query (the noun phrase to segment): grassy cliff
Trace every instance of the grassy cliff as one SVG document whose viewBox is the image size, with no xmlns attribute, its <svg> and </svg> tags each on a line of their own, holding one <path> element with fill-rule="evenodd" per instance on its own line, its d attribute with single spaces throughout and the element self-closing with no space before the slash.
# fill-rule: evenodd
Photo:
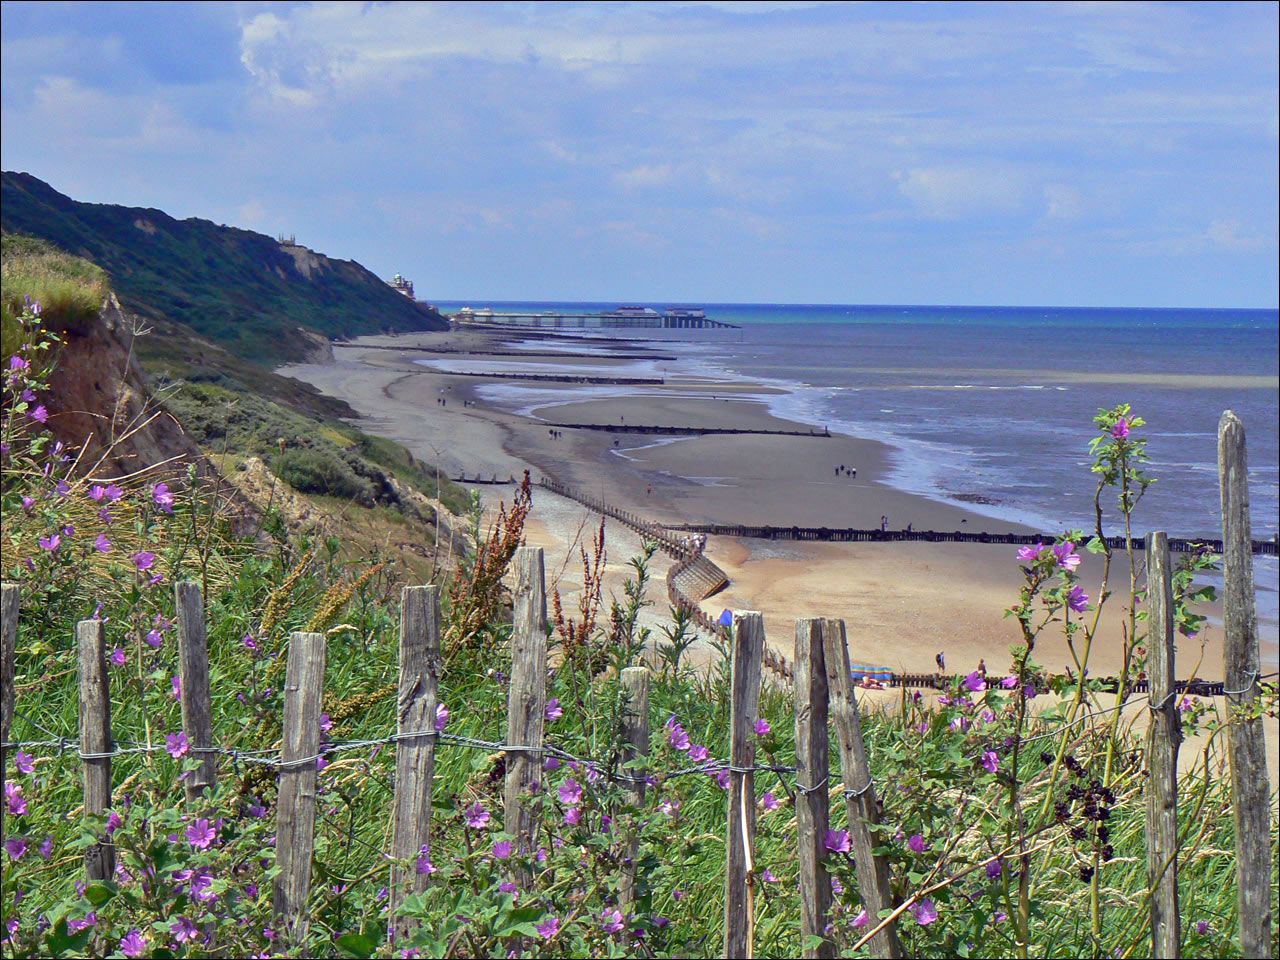
<svg viewBox="0 0 1280 960">
<path fill-rule="evenodd" d="M 124 307 L 135 314 L 182 324 L 241 358 L 268 365 L 302 358 L 315 348 L 314 334 L 345 337 L 387 331 L 443 329 L 446 323 L 436 311 L 408 300 L 357 262 L 330 258 L 296 245 L 284 245 L 268 236 L 195 218 L 176 220 L 160 210 L 77 202 L 30 174 L 5 171 L 2 175 L 0 222 L 5 231 L 41 238 L 66 252 L 83 257 L 105 270 Z"/>
</svg>

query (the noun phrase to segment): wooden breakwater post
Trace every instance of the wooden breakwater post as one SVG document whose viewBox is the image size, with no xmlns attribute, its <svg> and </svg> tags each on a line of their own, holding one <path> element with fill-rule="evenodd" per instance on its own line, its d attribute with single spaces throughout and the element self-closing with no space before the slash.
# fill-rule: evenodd
<svg viewBox="0 0 1280 960">
<path fill-rule="evenodd" d="M 724 957 L 729 958 L 753 958 L 754 918 L 754 848 L 756 827 L 754 781 L 756 736 L 754 727 L 758 717 L 762 666 L 766 639 L 762 616 L 757 612 L 742 612 L 734 615 L 732 650 L 730 782 L 727 805 Z"/>
<path fill-rule="evenodd" d="M 15 704 L 14 677 L 16 645 L 20 599 L 20 589 L 17 584 L 3 583 L 0 587 L 0 744 L 9 740 Z M 7 758 L 5 748 L 0 745 L 0 782 L 7 776 Z M 5 805 L 0 804 L 0 834 L 3 834 L 3 813 Z"/>
<path fill-rule="evenodd" d="M 437 586 L 411 586 L 403 589 L 399 648 L 400 670 L 397 706 L 396 768 L 391 851 L 393 862 L 389 887 L 389 936 L 392 941 L 410 934 L 414 926 L 409 919 L 396 917 L 396 910 L 406 897 L 425 891 L 429 877 L 417 871 L 413 861 L 429 845 L 432 807 L 432 787 L 436 741 L 435 719 L 442 662 L 440 648 L 440 606 Z"/>
<path fill-rule="evenodd" d="M 1263 723 L 1255 708 L 1259 695 L 1260 659 L 1253 578 L 1246 442 L 1243 424 L 1229 409 L 1221 417 L 1218 441 L 1221 508 L 1223 524 L 1223 597 L 1225 685 L 1229 723 L 1227 731 L 1232 787 L 1232 801 L 1236 838 L 1240 944 L 1243 957 L 1272 957 L 1271 930 L 1274 915 L 1270 892 L 1269 796 L 1270 792 Z"/>
<path fill-rule="evenodd" d="M 819 619 L 802 619 L 795 622 L 794 681 L 796 744 L 796 816 L 799 848 L 802 956 L 806 958 L 835 958 L 835 945 L 826 932 L 831 906 L 831 882 L 825 863 L 826 856 L 825 841 L 830 822 L 828 779 L 829 775 L 828 686 L 825 664 L 823 621 Z"/>
<path fill-rule="evenodd" d="M 514 594 L 514 616 L 511 642 L 512 668 L 509 692 L 506 767 L 504 791 L 504 829 L 514 837 L 517 850 L 525 854 L 533 849 L 537 826 L 533 808 L 526 800 L 541 777 L 546 701 L 547 653 L 547 623 L 543 548 L 522 547 L 514 555 L 516 582 Z"/>
<path fill-rule="evenodd" d="M 1153 956 L 1174 960 L 1180 956 L 1180 926 L 1178 891 L 1177 757 L 1182 732 L 1175 691 L 1175 633 L 1169 545 L 1165 532 L 1152 532 L 1146 538 L 1147 571 L 1149 700 L 1151 715 L 1147 744 L 1148 776 L 1146 815 L 1148 866 Z"/>
<path fill-rule="evenodd" d="M 650 747 L 649 710 L 649 694 L 650 676 L 648 668 L 637 666 L 623 669 L 620 677 L 623 702 L 621 725 L 624 764 L 648 756 Z M 633 830 L 627 840 L 620 886 L 620 902 L 624 914 L 630 914 L 635 904 L 636 869 L 634 861 L 638 851 L 638 840 Z M 623 770 L 626 780 L 625 792 L 631 805 L 638 810 L 643 806 L 645 795 L 645 770 L 633 766 Z"/>
<path fill-rule="evenodd" d="M 174 584 L 175 604 L 178 632 L 181 707 L 183 726 L 192 753 L 200 762 L 200 767 L 190 773 L 185 785 L 187 802 L 194 802 L 206 788 L 212 788 L 216 782 L 217 760 L 213 748 L 211 698 L 206 627 L 200 585 L 189 581 L 181 581 Z"/>
<path fill-rule="evenodd" d="M 99 620 L 84 620 L 77 625 L 77 636 L 79 671 L 79 727 L 83 777 L 84 811 L 86 816 L 101 816 L 111 806 L 112 766 L 112 744 L 109 680 L 106 668 L 104 623 Z M 105 839 L 85 849 L 85 867 L 88 880 L 104 882 L 112 879 L 115 871 L 115 847 Z"/>
<path fill-rule="evenodd" d="M 839 743 L 847 818 L 860 895 L 873 930 L 881 916 L 894 910 L 888 862 L 873 852 L 876 843 L 871 828 L 879 823 L 879 813 L 873 781 L 871 777 L 852 678 L 844 620 L 823 620 L 824 653 L 830 698 L 830 708 Z M 889 923 L 867 943 L 874 955 L 885 958 L 902 958 L 905 954 L 894 923 Z"/>
<path fill-rule="evenodd" d="M 326 638 L 324 633 L 295 632 L 290 635 L 284 696 L 283 734 L 278 783 L 276 865 L 280 870 L 273 884 L 273 909 L 283 919 L 288 943 L 299 944 L 305 937 L 308 925 L 307 905 L 310 894 L 316 810 L 317 766 L 320 742 L 320 719 L 326 660 Z"/>
</svg>

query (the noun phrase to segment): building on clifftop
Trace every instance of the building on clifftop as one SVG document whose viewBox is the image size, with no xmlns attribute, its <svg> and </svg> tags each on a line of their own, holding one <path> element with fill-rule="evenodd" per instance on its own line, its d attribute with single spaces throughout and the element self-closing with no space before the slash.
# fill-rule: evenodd
<svg viewBox="0 0 1280 960">
<path fill-rule="evenodd" d="M 411 300 L 415 300 L 414 287 L 413 282 L 398 273 L 389 281 L 389 285 L 394 289 Z"/>
</svg>

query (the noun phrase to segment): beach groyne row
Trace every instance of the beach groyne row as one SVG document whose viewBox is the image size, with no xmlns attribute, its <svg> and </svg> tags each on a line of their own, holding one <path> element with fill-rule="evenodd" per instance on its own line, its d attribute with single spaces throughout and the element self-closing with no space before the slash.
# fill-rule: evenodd
<svg viewBox="0 0 1280 960">
<path fill-rule="evenodd" d="M 472 371 L 464 372 L 445 370 L 438 371 L 449 376 L 546 382 L 583 384 L 626 385 L 665 385 L 665 378 L 620 377 L 558 374 L 532 374 L 528 373 Z"/>
<path fill-rule="evenodd" d="M 564 359 L 568 355 L 562 351 L 508 350 L 499 350 L 429 346 L 332 342 L 333 348 L 346 348 L 408 352 L 418 352 L 442 355 L 458 355 L 472 357 L 494 356 L 503 357 L 531 357 Z M 611 360 L 640 360 L 673 361 L 680 359 L 674 355 L 643 352 L 644 353 L 610 353 L 600 358 Z"/>
<path fill-rule="evenodd" d="M 629 424 L 575 423 L 555 423 L 548 422 L 547 426 L 559 429 L 572 429 L 602 431 L 613 433 L 630 433 L 656 435 L 710 435 L 715 434 L 738 435 L 769 435 L 830 438 L 831 434 L 827 429 L 790 430 L 778 429 L 760 429 L 717 427 L 677 426 Z"/>
<path fill-rule="evenodd" d="M 1053 542 L 1054 536 L 1043 534 L 994 533 L 959 531 L 933 531 L 752 525 L 699 524 L 672 525 L 669 529 L 710 535 L 757 539 L 829 542 L 945 542 L 983 544 L 1031 545 Z M 1223 547 L 1221 539 L 1198 539 L 1169 537 L 1170 550 L 1174 552 L 1193 552 L 1202 549 L 1221 554 Z M 1277 540 L 1251 540 L 1254 555 L 1277 556 Z M 1126 542 L 1123 536 L 1105 537 L 1106 545 L 1112 549 L 1125 549 Z M 1140 545 L 1140 538 L 1134 538 L 1135 547 Z"/>
</svg>

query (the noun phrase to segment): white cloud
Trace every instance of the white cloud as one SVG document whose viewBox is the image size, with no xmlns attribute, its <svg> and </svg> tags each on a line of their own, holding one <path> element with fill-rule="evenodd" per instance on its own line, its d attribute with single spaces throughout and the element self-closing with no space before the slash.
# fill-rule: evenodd
<svg viewBox="0 0 1280 960">
<path fill-rule="evenodd" d="M 665 185 L 673 181 L 673 169 L 671 164 L 667 163 L 640 165 L 614 173 L 614 181 L 619 185 L 627 189 L 656 187 Z"/>
<path fill-rule="evenodd" d="M 910 200 L 921 214 L 932 219 L 949 220 L 1015 213 L 1022 208 L 1026 191 L 1020 174 L 1015 170 L 972 167 L 955 167 L 938 166 L 900 171 L 894 174 L 900 192 Z"/>
</svg>

